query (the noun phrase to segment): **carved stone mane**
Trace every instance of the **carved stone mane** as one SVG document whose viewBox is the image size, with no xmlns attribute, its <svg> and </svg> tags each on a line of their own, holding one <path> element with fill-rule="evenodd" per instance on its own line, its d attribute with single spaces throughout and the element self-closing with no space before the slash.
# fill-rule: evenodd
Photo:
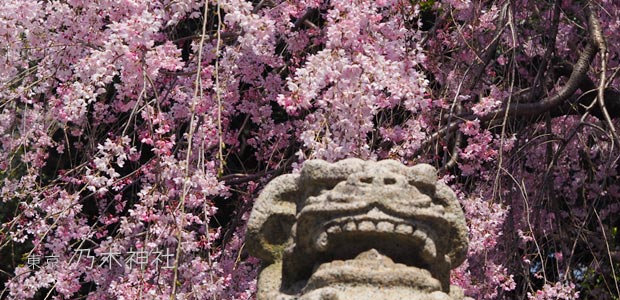
<svg viewBox="0 0 620 300">
<path fill-rule="evenodd" d="M 453 191 L 445 185 L 437 181 L 436 169 L 423 163 L 410 168 L 392 160 L 375 162 L 356 159 L 347 159 L 333 164 L 320 160 L 307 161 L 299 174 L 282 175 L 270 182 L 257 199 L 249 221 L 246 245 L 250 253 L 263 261 L 258 283 L 257 300 L 314 300 L 461 299 L 462 291 L 449 284 L 449 271 L 464 261 L 468 242 L 464 215 Z"/>
</svg>

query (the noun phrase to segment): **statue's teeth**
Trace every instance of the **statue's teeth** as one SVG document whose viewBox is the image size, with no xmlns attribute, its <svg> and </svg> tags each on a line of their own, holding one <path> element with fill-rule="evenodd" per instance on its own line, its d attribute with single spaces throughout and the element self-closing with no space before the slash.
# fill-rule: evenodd
<svg viewBox="0 0 620 300">
<path fill-rule="evenodd" d="M 386 221 L 382 221 L 377 223 L 377 230 L 380 232 L 390 232 L 394 231 L 394 224 L 391 223 Z"/>
<path fill-rule="evenodd" d="M 342 231 L 341 227 L 337 225 L 332 225 L 334 226 L 330 226 L 327 230 L 327 233 L 331 234 L 340 233 Z"/>
<path fill-rule="evenodd" d="M 361 221 L 358 225 L 358 229 L 361 231 L 374 231 L 376 228 L 375 224 L 371 221 Z"/>
<path fill-rule="evenodd" d="M 357 229 L 357 227 L 354 221 L 349 221 L 349 222 L 345 224 L 343 229 L 346 231 L 353 231 Z"/>
<path fill-rule="evenodd" d="M 437 254 L 437 249 L 436 251 L 435 243 L 423 232 L 419 230 L 418 230 L 412 235 L 416 238 L 425 241 L 423 250 L 422 252 L 426 259 L 435 259 Z"/>
<path fill-rule="evenodd" d="M 400 224 L 396 226 L 395 232 L 403 234 L 412 234 L 413 232 L 413 228 L 411 225 L 405 224 Z"/>
<path fill-rule="evenodd" d="M 434 242 L 431 240 L 427 240 L 427 242 L 426 242 L 423 250 L 424 254 L 428 255 L 429 256 L 434 260 L 436 258 L 437 254 L 436 248 Z"/>
<path fill-rule="evenodd" d="M 353 219 L 349 219 L 344 221 L 328 225 L 325 231 L 326 234 L 338 234 L 344 232 L 352 232 L 356 231 L 371 232 L 384 232 L 388 233 L 392 232 L 400 234 L 412 235 L 419 238 L 416 226 L 405 223 L 395 223 L 390 220 L 385 220 Z M 435 252 L 432 248 L 428 250 Z"/>
<path fill-rule="evenodd" d="M 323 232 L 317 238 L 315 243 L 318 251 L 322 251 L 321 252 L 326 250 L 328 245 L 328 238 L 327 233 Z"/>
</svg>

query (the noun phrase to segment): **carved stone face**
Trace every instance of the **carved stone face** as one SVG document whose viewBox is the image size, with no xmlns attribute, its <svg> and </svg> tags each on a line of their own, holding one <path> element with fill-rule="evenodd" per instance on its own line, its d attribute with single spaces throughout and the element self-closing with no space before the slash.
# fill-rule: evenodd
<svg viewBox="0 0 620 300">
<path fill-rule="evenodd" d="M 259 298 L 274 299 L 290 296 L 302 299 L 364 299 L 376 288 L 382 288 L 381 297 L 373 296 L 367 299 L 450 299 L 449 270 L 462 262 L 466 253 L 467 242 L 464 216 L 453 192 L 446 186 L 437 182 L 435 168 L 424 164 L 408 167 L 391 160 L 376 162 L 348 159 L 332 164 L 318 160 L 306 162 L 299 175 L 286 175 L 277 178 L 267 186 L 257 201 L 249 223 L 247 244 L 252 254 L 264 260 L 265 266 L 259 281 Z"/>
</svg>

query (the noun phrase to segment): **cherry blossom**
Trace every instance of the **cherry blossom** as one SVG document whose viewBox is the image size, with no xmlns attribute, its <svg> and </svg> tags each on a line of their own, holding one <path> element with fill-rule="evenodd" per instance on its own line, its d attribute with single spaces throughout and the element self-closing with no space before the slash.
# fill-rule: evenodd
<svg viewBox="0 0 620 300">
<path fill-rule="evenodd" d="M 620 8 L 617 1 L 514 1 L 296 0 L 290 1 L 202 0 L 62 0 L 36 1 L 4 0 L 0 18 L 0 299 L 171 299 L 253 299 L 259 262 L 244 251 L 245 225 L 257 194 L 272 177 L 299 170 L 305 160 L 317 158 L 333 161 L 348 157 L 397 160 L 408 165 L 424 162 L 436 166 L 443 181 L 457 192 L 471 232 L 467 261 L 452 273 L 452 283 L 461 286 L 469 299 L 618 299 L 620 202 L 618 133 L 620 68 Z M 104 253 L 118 253 L 122 257 L 139 249 L 148 251 L 156 263 L 138 269 L 124 264 L 113 267 L 100 263 Z M 39 257 L 39 268 L 30 268 L 27 260 Z"/>
</svg>

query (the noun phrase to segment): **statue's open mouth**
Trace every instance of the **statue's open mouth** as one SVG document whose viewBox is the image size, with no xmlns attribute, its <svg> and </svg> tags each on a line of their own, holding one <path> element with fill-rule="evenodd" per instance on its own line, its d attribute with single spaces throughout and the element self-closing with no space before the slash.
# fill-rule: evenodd
<svg viewBox="0 0 620 300">
<path fill-rule="evenodd" d="M 374 249 L 380 253 L 389 257 L 395 262 L 422 269 L 428 269 L 436 259 L 438 254 L 436 248 L 433 230 L 426 225 L 390 215 L 375 207 L 369 211 L 358 215 L 338 217 L 324 223 L 321 230 L 315 236 L 314 246 L 319 262 L 323 263 L 338 260 L 350 260 L 355 258 L 361 253 Z"/>
</svg>

